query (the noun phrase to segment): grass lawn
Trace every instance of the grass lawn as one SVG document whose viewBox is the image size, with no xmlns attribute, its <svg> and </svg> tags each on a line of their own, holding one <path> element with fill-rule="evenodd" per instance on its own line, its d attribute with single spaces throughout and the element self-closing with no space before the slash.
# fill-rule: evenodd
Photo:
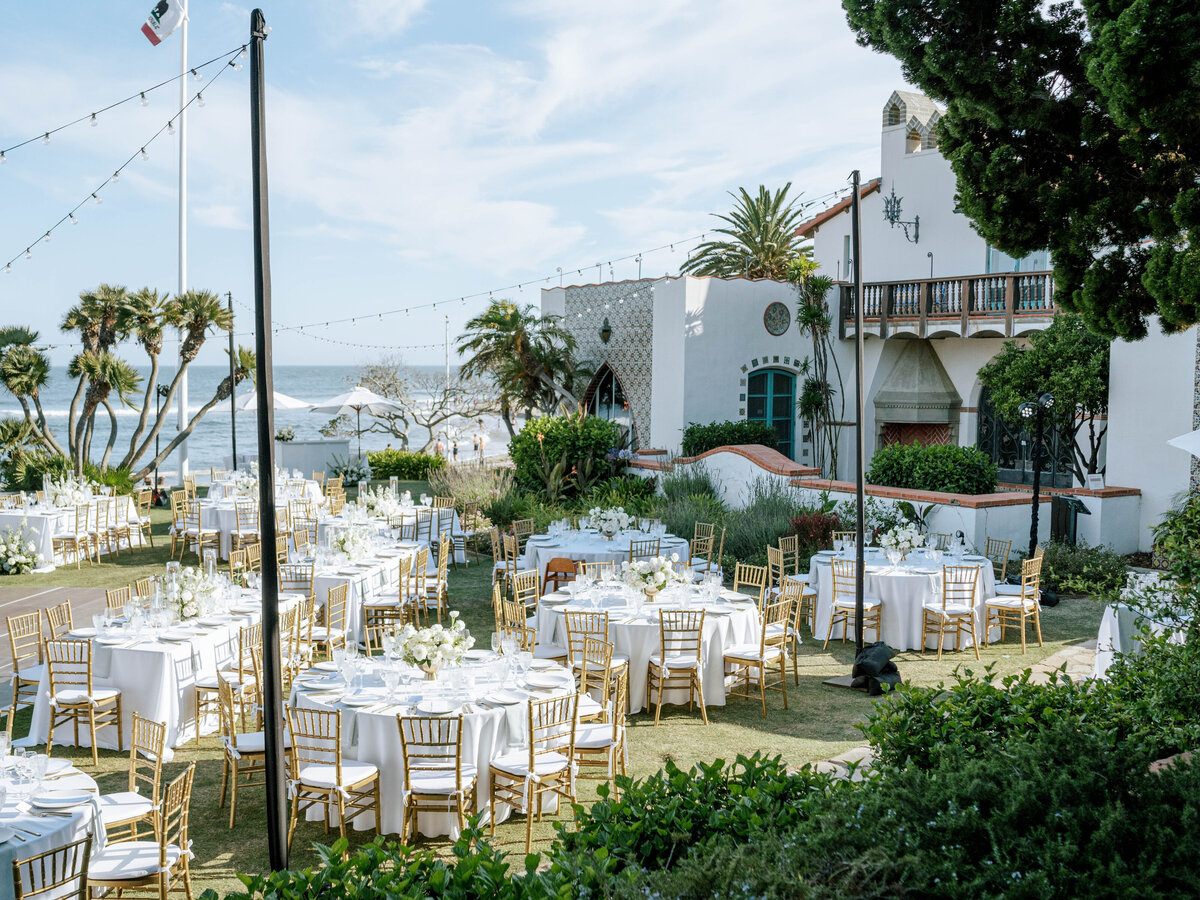
<svg viewBox="0 0 1200 900">
<path fill-rule="evenodd" d="M 636 776 L 652 774 L 669 758 L 682 765 L 760 751 L 780 755 L 792 766 L 825 759 L 864 742 L 855 726 L 863 720 L 874 701 L 859 692 L 825 686 L 823 679 L 850 672 L 854 644 L 831 644 L 829 651 L 821 651 L 820 641 L 808 639 L 801 649 L 799 687 L 789 681 L 789 708 L 784 710 L 779 695 L 768 696 L 769 715 L 764 719 L 759 702 L 732 698 L 726 707 L 709 707 L 709 727 L 684 707 L 664 707 L 662 724 L 655 728 L 652 716 L 633 716 L 628 737 L 630 773 Z M 210 736 L 179 749 L 164 774 L 169 779 L 190 761 L 197 763 L 191 818 L 196 886 L 224 891 L 239 888 L 234 872 L 259 872 L 267 867 L 262 787 L 240 790 L 237 827 L 229 830 L 227 810 L 216 809 L 222 767 L 218 739 Z M 939 664 L 934 654 L 902 653 L 895 660 L 906 682 L 934 685 L 962 665 L 972 669 L 992 664 L 999 673 L 1016 672 L 1066 647 L 1095 637 L 1102 609 L 1087 599 L 1068 599 L 1042 614 L 1045 647 L 1034 646 L 1022 657 L 1018 643 L 982 648 L 980 665 L 971 654 L 948 653 Z M 122 555 L 122 559 L 79 571 L 65 566 L 51 575 L 4 578 L 4 585 L 112 587 L 131 583 L 135 578 L 161 573 L 167 557 L 166 512 L 154 511 L 156 548 Z M 486 645 L 493 626 L 490 602 L 490 560 L 485 556 L 482 563 L 450 571 L 450 608 L 459 610 L 480 645 Z M 313 865 L 318 860 L 310 845 L 326 839 L 318 822 L 299 825 L 290 858 L 293 868 Z M 97 778 L 103 791 L 124 790 L 128 755 L 102 751 Z M 523 851 L 525 819 L 515 815 L 497 829 L 497 846 L 520 857 Z M 54 755 L 72 758 L 91 773 L 90 753 L 57 747 Z M 543 846 L 554 835 L 551 823 L 535 825 L 535 839 Z M 594 797 L 594 782 L 581 782 L 580 800 Z M 24 710 L 15 728 L 18 735 L 26 733 L 30 713 Z M 371 839 L 371 832 L 355 833 L 353 845 Z M 432 841 L 432 847 L 448 846 L 444 841 Z"/>
</svg>

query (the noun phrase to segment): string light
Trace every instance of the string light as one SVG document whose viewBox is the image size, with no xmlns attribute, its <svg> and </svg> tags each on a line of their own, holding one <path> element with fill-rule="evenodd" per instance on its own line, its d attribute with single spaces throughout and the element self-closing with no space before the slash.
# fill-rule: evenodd
<svg viewBox="0 0 1200 900">
<path fill-rule="evenodd" d="M 248 58 L 248 53 L 246 45 L 243 45 L 238 55 L 242 59 Z"/>
<path fill-rule="evenodd" d="M 142 147 L 140 151 L 140 155 L 143 160 L 147 160 L 149 157 L 146 148 Z"/>
<path fill-rule="evenodd" d="M 32 258 L 31 248 L 27 248 L 25 252 L 25 257 L 27 260 Z"/>
<path fill-rule="evenodd" d="M 119 171 L 115 171 L 112 176 L 111 179 L 112 182 L 115 183 L 119 181 L 120 174 Z"/>
<path fill-rule="evenodd" d="M 78 223 L 78 219 L 72 212 L 69 216 L 70 224 L 74 225 Z"/>
<path fill-rule="evenodd" d="M 91 198 L 95 201 L 96 205 L 100 205 L 103 201 L 94 191 L 91 195 Z"/>
<path fill-rule="evenodd" d="M 43 237 L 43 241 L 45 242 L 49 242 L 51 238 L 51 234 L 48 230 Z"/>
<path fill-rule="evenodd" d="M 98 119 L 96 114 L 92 112 L 91 116 L 90 125 L 95 128 L 98 124 Z"/>
<path fill-rule="evenodd" d="M 176 82 L 188 73 L 181 73 L 105 106 L 30 138 L 8 147 L 0 148 L 0 161 L 6 161 L 7 153 L 32 143 L 39 139 L 45 144 L 49 144 L 51 136 L 65 129 L 86 121 L 93 126 L 98 124 L 98 116 L 115 108 L 136 100 L 144 107 L 149 105 L 149 94 Z M 196 80 L 200 80 L 204 69 L 210 66 L 219 64 L 223 67 L 226 62 L 243 51 L 244 46 L 220 54 L 190 70 Z"/>
<path fill-rule="evenodd" d="M 11 264 L 10 262 L 8 265 L 7 263 L 4 270 L 5 274 L 11 274 L 12 269 Z"/>
<path fill-rule="evenodd" d="M 167 127 L 167 132 L 170 136 L 175 134 L 175 127 L 173 121 L 169 121 Z"/>
<path fill-rule="evenodd" d="M 205 102 L 203 98 L 202 92 L 198 92 L 196 96 L 197 105 L 202 108 L 205 106 Z"/>
</svg>

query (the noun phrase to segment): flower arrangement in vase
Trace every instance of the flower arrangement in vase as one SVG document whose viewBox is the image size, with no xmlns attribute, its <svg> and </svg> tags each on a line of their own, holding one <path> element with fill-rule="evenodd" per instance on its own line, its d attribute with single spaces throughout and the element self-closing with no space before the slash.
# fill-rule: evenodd
<svg viewBox="0 0 1200 900">
<path fill-rule="evenodd" d="M 588 515 L 592 525 L 606 538 L 610 540 L 620 531 L 630 528 L 634 521 L 633 517 L 626 513 L 623 507 L 607 508 L 596 507 L 589 510 Z"/>
<path fill-rule="evenodd" d="M 37 551 L 37 547 L 32 539 L 32 532 L 27 525 L 21 524 L 19 528 L 5 527 L 0 535 L 0 571 L 4 574 L 26 574 L 45 564 L 45 558 Z"/>
<path fill-rule="evenodd" d="M 907 523 L 897 525 L 885 532 L 879 537 L 879 545 L 886 550 L 898 554 L 898 559 L 903 559 L 908 552 L 924 545 L 927 537 L 914 524 Z"/>
<path fill-rule="evenodd" d="M 357 503 L 371 515 L 378 517 L 388 517 L 399 514 L 401 510 L 401 502 L 389 488 L 382 487 L 360 491 Z"/>
<path fill-rule="evenodd" d="M 212 606 L 220 589 L 220 583 L 216 578 L 205 575 L 202 571 L 194 567 L 186 567 L 180 570 L 176 578 L 166 582 L 166 595 L 178 611 L 181 620 L 195 618 L 203 614 Z"/>
<path fill-rule="evenodd" d="M 425 673 L 427 679 L 432 680 L 443 666 L 460 664 L 468 651 L 474 646 L 475 641 L 455 610 L 450 615 L 450 623 L 447 627 L 440 624 L 418 629 L 410 624 L 403 627 L 397 635 L 396 650 L 404 662 L 419 668 Z"/>
<path fill-rule="evenodd" d="M 360 523 L 353 523 L 345 527 L 338 529 L 331 542 L 331 547 L 333 551 L 344 555 L 351 562 L 370 554 L 372 542 L 372 530 L 367 526 Z"/>
<path fill-rule="evenodd" d="M 625 584 L 644 593 L 648 599 L 652 600 L 654 596 L 672 582 L 683 580 L 673 566 L 679 561 L 678 554 L 673 554 L 669 557 L 658 556 L 651 558 L 639 559 L 622 564 L 621 577 Z"/>
</svg>

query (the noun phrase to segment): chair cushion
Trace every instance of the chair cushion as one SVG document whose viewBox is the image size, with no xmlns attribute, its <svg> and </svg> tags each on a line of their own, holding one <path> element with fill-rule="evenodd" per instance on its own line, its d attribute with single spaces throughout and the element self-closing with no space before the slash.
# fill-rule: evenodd
<svg viewBox="0 0 1200 900">
<path fill-rule="evenodd" d="M 254 684 L 253 675 L 246 673 L 244 681 L 239 682 L 237 670 L 222 670 L 218 672 L 207 672 L 198 676 L 194 683 L 196 687 L 214 690 L 218 689 L 221 681 L 245 687 Z"/>
<path fill-rule="evenodd" d="M 611 658 L 611 667 L 614 672 L 623 666 L 627 665 L 629 661 L 628 657 L 618 654 L 613 654 Z M 582 670 L 583 665 L 581 661 L 575 661 L 572 666 L 573 670 Z"/>
<path fill-rule="evenodd" d="M 1035 599 L 1024 600 L 1019 597 L 996 597 L 986 601 L 987 607 L 997 607 L 1016 610 L 1024 608 L 1031 611 L 1038 604 Z"/>
<path fill-rule="evenodd" d="M 566 649 L 552 645 L 540 644 L 535 644 L 533 657 L 536 659 L 553 660 L 566 659 L 568 654 Z"/>
<path fill-rule="evenodd" d="M 666 660 L 666 668 L 669 670 L 692 669 L 698 668 L 699 664 L 699 660 L 694 656 L 678 654 L 669 654 Z M 652 654 L 649 659 L 649 663 L 656 668 L 662 669 L 662 659 L 660 654 Z"/>
<path fill-rule="evenodd" d="M 456 789 L 456 782 L 454 770 L 448 768 L 445 772 L 439 771 L 420 771 L 414 773 L 408 784 L 408 790 L 413 793 L 425 794 L 452 795 Z M 477 771 L 475 765 L 463 764 L 461 768 L 461 783 L 464 790 L 468 789 L 477 776 Z"/>
<path fill-rule="evenodd" d="M 24 681 L 40 681 L 42 674 L 46 668 L 44 664 L 35 664 L 20 669 L 16 674 Z"/>
<path fill-rule="evenodd" d="M 760 647 L 758 643 L 752 644 L 735 644 L 726 648 L 724 655 L 726 659 L 733 657 L 746 660 L 760 660 Z M 765 649 L 765 660 L 771 660 L 777 657 L 783 652 L 781 647 L 777 645 L 768 645 Z"/>
<path fill-rule="evenodd" d="M 1022 592 L 1022 586 L 1002 583 L 995 586 L 995 594 L 1005 596 L 1020 596 Z"/>
<path fill-rule="evenodd" d="M 965 604 L 957 604 L 947 603 L 944 608 L 940 602 L 932 603 L 933 602 L 924 604 L 924 608 L 929 611 L 940 615 L 944 613 L 947 617 L 954 616 L 964 616 L 974 614 L 974 608 Z"/>
<path fill-rule="evenodd" d="M 528 750 L 519 750 L 506 753 L 492 760 L 490 768 L 499 772 L 518 778 L 524 778 L 529 772 Z M 535 760 L 535 771 L 537 775 L 542 776 L 559 773 L 570 766 L 570 759 L 556 752 L 540 754 Z"/>
<path fill-rule="evenodd" d="M 85 689 L 68 689 L 60 690 L 55 693 L 54 698 L 59 704 L 77 704 L 86 703 L 89 699 L 98 702 L 110 701 L 119 697 L 121 693 L 117 688 L 98 688 L 94 687 L 90 697 Z"/>
<path fill-rule="evenodd" d="M 602 749 L 613 745 L 613 727 L 611 723 L 584 723 L 576 726 L 576 749 Z"/>
<path fill-rule="evenodd" d="M 152 841 L 132 841 L 109 844 L 99 851 L 92 854 L 88 864 L 88 878 L 102 881 L 114 881 L 135 880 L 151 876 L 159 871 L 160 855 L 159 845 Z M 166 853 L 167 866 L 173 866 L 179 859 L 182 851 L 175 845 L 168 845 Z"/>
<path fill-rule="evenodd" d="M 801 583 L 807 585 L 810 583 L 808 574 L 790 574 L 785 576 L 788 580 Z"/>
<path fill-rule="evenodd" d="M 329 629 L 324 626 L 316 626 L 312 628 L 311 639 L 318 642 L 330 640 L 336 640 L 344 638 L 345 632 L 339 629 Z"/>
<path fill-rule="evenodd" d="M 834 607 L 840 609 L 847 609 L 854 610 L 856 606 L 855 600 L 852 598 L 847 599 L 839 598 L 833 604 Z M 865 609 L 872 609 L 881 605 L 881 601 L 876 598 L 872 598 L 864 597 L 863 605 Z"/>
<path fill-rule="evenodd" d="M 600 715 L 605 712 L 606 707 L 589 695 L 585 694 L 581 694 L 578 699 L 578 714 L 580 718 L 592 718 Z"/>
<path fill-rule="evenodd" d="M 103 823 L 107 827 L 117 823 L 142 818 L 153 811 L 154 806 L 148 797 L 132 792 L 121 792 L 110 794 L 103 794 L 98 797 Z"/>
<path fill-rule="evenodd" d="M 311 764 L 300 770 L 299 774 L 300 782 L 304 785 L 318 788 L 329 789 L 336 786 L 336 769 L 334 765 Z M 358 784 L 379 774 L 376 765 L 342 758 L 342 787 Z"/>
</svg>

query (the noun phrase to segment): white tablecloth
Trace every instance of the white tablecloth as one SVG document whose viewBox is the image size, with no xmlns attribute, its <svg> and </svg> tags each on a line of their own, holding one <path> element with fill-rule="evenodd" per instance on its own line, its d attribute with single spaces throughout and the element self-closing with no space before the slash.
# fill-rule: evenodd
<svg viewBox="0 0 1200 900">
<path fill-rule="evenodd" d="M 36 815 L 27 800 L 18 801 L 10 797 L 0 809 L 0 826 L 14 830 L 17 835 L 0 844 L 0 900 L 11 900 L 15 896 L 12 863 L 13 859 L 26 859 L 67 845 L 84 838 L 90 831 L 93 835 L 92 853 L 105 846 L 105 832 L 97 801 L 56 811 L 66 815 Z M 34 795 L 43 791 L 85 791 L 97 795 L 96 781 L 85 773 L 71 767 L 44 782 L 42 788 L 34 790 Z M 67 892 L 63 890 L 43 895 L 47 898 L 67 896 Z"/>
<path fill-rule="evenodd" d="M 650 656 L 660 650 L 660 609 L 706 609 L 701 657 L 705 703 L 709 706 L 723 706 L 725 702 L 724 651 L 731 645 L 759 642 L 762 622 L 752 598 L 726 590 L 721 591 L 722 602 L 712 605 L 703 603 L 694 587 L 685 591 L 675 589 L 659 594 L 656 602 L 643 604 L 640 614 L 620 587 L 595 587 L 571 603 L 566 593 L 556 593 L 542 597 L 538 612 L 539 641 L 566 648 L 567 638 L 564 611 L 568 609 L 591 610 L 590 599 L 596 598 L 599 610 L 609 611 L 609 639 L 614 643 L 614 653 L 628 658 L 630 667 L 629 690 L 630 712 L 638 712 L 647 706 L 647 666 Z M 667 691 L 663 703 L 686 702 L 687 689 Z"/>
<path fill-rule="evenodd" d="M 343 583 L 348 583 L 346 621 L 347 633 L 360 642 L 364 637 L 364 621 L 363 604 L 376 598 L 395 600 L 399 597 L 399 570 L 401 557 L 413 557 L 424 544 L 396 541 L 393 547 L 381 551 L 378 557 L 352 565 L 320 566 L 315 570 L 313 590 L 317 606 L 322 609 L 327 605 L 329 589 Z"/>
<path fill-rule="evenodd" d="M 329 542 L 337 531 L 349 527 L 354 524 L 365 524 L 374 529 L 376 533 L 390 538 L 392 534 L 388 519 L 384 517 L 372 517 L 365 520 L 352 518 L 344 512 L 338 516 L 321 518 L 318 523 L 318 543 L 322 546 L 328 546 Z M 436 544 L 440 536 L 436 532 L 437 525 L 435 516 L 431 528 L 435 533 L 428 535 L 419 532 L 416 537 L 420 543 Z M 417 521 L 416 507 L 401 507 L 397 515 L 401 516 L 405 524 L 413 523 Z M 451 535 L 462 537 L 460 521 L 457 512 L 451 510 Z M 453 560 L 457 563 L 465 563 L 465 549 L 457 549 Z"/>
<path fill-rule="evenodd" d="M 8 526 L 18 530 L 23 524 L 27 526 L 38 551 L 51 566 L 55 564 L 52 541 L 54 536 L 65 533 L 73 522 L 74 509 L 40 505 L 28 508 L 14 508 L 0 511 L 0 534 Z M 134 524 L 135 538 L 140 544 L 143 539 L 136 525 L 138 521 L 136 507 L 131 497 L 117 498 L 125 503 L 124 515 L 128 521 Z M 100 553 L 108 554 L 108 547 L 101 542 Z M 94 516 L 95 505 L 100 501 L 96 500 L 91 503 Z M 61 558 L 56 564 L 64 564 Z"/>
<path fill-rule="evenodd" d="M 574 531 L 553 539 L 548 535 L 535 535 L 529 539 L 519 566 L 522 570 L 535 569 L 540 578 L 544 577 L 546 565 L 554 558 L 565 558 L 578 562 L 628 561 L 631 540 L 652 540 L 649 535 L 637 532 L 619 534 L 610 542 L 597 533 Z M 681 566 L 688 563 L 688 541 L 667 533 L 660 541 L 660 555 L 668 557 L 673 553 L 678 555 Z"/>
<path fill-rule="evenodd" d="M 1175 623 L 1156 620 L 1124 604 L 1109 604 L 1105 609 L 1099 626 L 1094 669 L 1096 677 L 1104 678 L 1117 654 L 1138 654 L 1141 647 L 1142 630 L 1148 628 L 1151 634 L 1159 635 L 1168 632 L 1177 632 L 1182 639 L 1182 628 Z"/>
<path fill-rule="evenodd" d="M 200 619 L 182 625 L 194 635 L 188 640 L 169 642 L 131 635 L 116 645 L 105 642 L 125 637 L 120 634 L 93 640 L 93 686 L 121 689 L 123 747 L 117 747 L 115 726 L 106 726 L 97 730 L 100 747 L 125 750 L 131 737 L 132 714 L 136 712 L 155 721 L 167 722 L 167 760 L 171 757 L 170 748 L 180 746 L 196 734 L 194 685 L 199 676 L 210 674 L 237 661 L 239 629 L 260 619 L 258 593 L 242 590 L 235 615 Z M 48 734 L 50 718 L 49 673 L 43 672 L 29 733 L 43 744 Z M 61 725 L 54 736 L 63 746 L 74 742 L 73 728 Z M 281 595 L 281 612 L 298 601 L 297 595 Z M 79 622 L 73 636 L 90 637 L 91 628 Z M 90 735 L 81 730 L 79 746 L 90 746 Z M 202 724 L 202 730 L 213 730 L 216 719 Z"/>
<path fill-rule="evenodd" d="M 940 564 L 926 559 L 919 553 L 893 567 L 880 553 L 869 553 L 866 559 L 865 596 L 882 600 L 882 641 L 896 650 L 920 649 L 923 645 L 936 650 L 937 638 L 931 637 L 926 645 L 922 639 L 924 602 L 940 602 L 942 587 L 942 565 L 954 565 L 947 557 Z M 833 592 L 831 556 L 824 553 L 812 557 L 810 564 L 810 584 L 817 586 L 817 595 L 814 635 L 823 641 L 828 629 L 832 610 Z M 976 589 L 976 634 L 982 638 L 986 601 L 996 596 L 993 566 L 985 559 L 970 557 L 960 564 L 979 566 L 979 576 Z M 957 640 L 948 634 L 945 643 L 945 650 L 957 649 Z M 999 628 L 992 628 L 990 639 L 999 640 Z M 841 639 L 841 628 L 835 628 L 832 638 Z M 852 627 L 847 634 L 848 640 L 854 637 Z M 873 639 L 873 629 L 866 633 Z"/>
<path fill-rule="evenodd" d="M 492 653 L 480 653 L 481 658 L 468 660 L 461 669 L 443 671 L 436 682 L 423 681 L 415 669 L 407 682 L 400 685 L 389 703 L 379 673 L 384 663 L 376 657 L 360 686 L 345 696 L 345 684 L 337 674 L 322 680 L 297 679 L 291 702 L 299 708 L 342 709 L 343 757 L 371 763 L 380 769 L 380 802 L 383 833 L 399 833 L 402 819 L 404 782 L 403 759 L 397 715 L 424 715 L 414 704 L 427 699 L 449 699 L 456 704 L 470 698 L 463 711 L 462 762 L 477 767 L 476 811 L 487 812 L 490 797 L 488 771 L 490 761 L 510 750 L 527 747 L 528 703 L 532 688 L 519 676 L 505 688 L 516 702 L 505 705 L 488 699 L 502 688 L 505 663 Z M 458 836 L 457 818 L 451 807 L 446 814 L 422 814 L 418 823 L 421 834 Z M 561 687 L 536 694 L 538 700 L 575 691 L 573 678 L 562 666 L 531 670 L 530 675 L 547 675 L 558 681 Z M 365 814 L 352 821 L 356 831 L 374 827 L 374 821 Z M 471 686 L 462 681 L 457 691 L 450 685 L 456 670 L 473 679 Z M 512 812 L 506 804 L 497 804 L 497 820 L 502 821 Z M 308 817 L 313 821 L 321 819 L 320 809 L 312 809 Z M 544 811 L 552 811 L 555 805 L 544 801 Z"/>
<path fill-rule="evenodd" d="M 207 500 L 233 499 L 236 494 L 234 482 L 219 481 L 209 485 Z M 316 503 L 321 501 L 323 494 L 322 488 L 317 482 L 310 479 L 304 479 L 304 498 Z M 277 505 L 282 508 L 286 508 L 288 497 L 283 489 L 285 482 L 280 479 L 276 479 L 276 487 Z M 258 500 L 258 493 L 256 489 L 251 495 L 242 497 L 242 499 Z"/>
</svg>

